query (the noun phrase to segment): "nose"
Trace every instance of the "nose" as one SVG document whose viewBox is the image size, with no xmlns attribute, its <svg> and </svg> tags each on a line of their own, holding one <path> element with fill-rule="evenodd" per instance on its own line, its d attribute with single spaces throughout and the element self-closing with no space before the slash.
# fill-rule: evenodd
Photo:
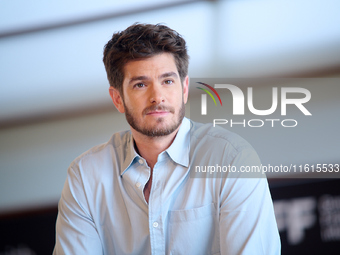
<svg viewBox="0 0 340 255">
<path fill-rule="evenodd" d="M 150 95 L 150 102 L 153 104 L 160 104 L 165 102 L 164 93 L 163 95 L 162 86 L 160 85 L 156 84 L 152 86 L 150 90 L 151 90 Z"/>
</svg>

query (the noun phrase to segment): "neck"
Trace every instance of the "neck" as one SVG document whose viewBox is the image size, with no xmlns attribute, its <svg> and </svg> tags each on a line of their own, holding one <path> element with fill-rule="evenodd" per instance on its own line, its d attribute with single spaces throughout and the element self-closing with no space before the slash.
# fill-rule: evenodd
<svg viewBox="0 0 340 255">
<path fill-rule="evenodd" d="M 175 131 L 168 135 L 164 136 L 154 137 L 150 137 L 142 134 L 132 128 L 131 127 L 132 134 L 138 150 L 138 152 L 147 162 L 150 168 L 153 169 L 153 168 L 157 161 L 158 155 L 165 150 L 170 147 L 179 129 L 178 127 Z"/>
</svg>

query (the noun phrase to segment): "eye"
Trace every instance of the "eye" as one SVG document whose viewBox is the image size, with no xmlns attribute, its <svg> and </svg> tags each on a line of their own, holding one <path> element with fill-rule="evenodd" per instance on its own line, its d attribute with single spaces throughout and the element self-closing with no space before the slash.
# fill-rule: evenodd
<svg viewBox="0 0 340 255">
<path fill-rule="evenodd" d="M 166 80 L 165 79 L 164 84 L 169 85 L 173 83 L 173 81 L 171 80 Z"/>
<path fill-rule="evenodd" d="M 133 86 L 136 88 L 141 88 L 145 87 L 145 84 L 143 83 L 138 83 Z"/>
</svg>

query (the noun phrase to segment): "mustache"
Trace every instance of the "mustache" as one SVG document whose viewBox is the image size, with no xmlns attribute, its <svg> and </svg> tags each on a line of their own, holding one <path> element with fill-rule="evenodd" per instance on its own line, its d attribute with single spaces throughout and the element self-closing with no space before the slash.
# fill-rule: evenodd
<svg viewBox="0 0 340 255">
<path fill-rule="evenodd" d="M 175 111 L 175 109 L 173 107 L 169 106 L 169 107 L 162 105 L 154 105 L 150 106 L 144 109 L 142 113 L 144 114 L 142 115 L 145 115 L 151 112 L 156 111 L 166 111 L 172 113 L 176 112 Z"/>
</svg>

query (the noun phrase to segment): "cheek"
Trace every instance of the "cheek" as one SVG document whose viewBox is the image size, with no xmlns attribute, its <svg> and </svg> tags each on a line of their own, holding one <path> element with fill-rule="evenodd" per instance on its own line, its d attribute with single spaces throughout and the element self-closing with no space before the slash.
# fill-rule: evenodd
<svg viewBox="0 0 340 255">
<path fill-rule="evenodd" d="M 125 106 L 131 111 L 135 113 L 138 113 L 142 111 L 145 107 L 144 105 L 143 107 L 142 101 L 141 99 L 135 98 L 130 98 L 126 100 L 125 101 Z"/>
</svg>

